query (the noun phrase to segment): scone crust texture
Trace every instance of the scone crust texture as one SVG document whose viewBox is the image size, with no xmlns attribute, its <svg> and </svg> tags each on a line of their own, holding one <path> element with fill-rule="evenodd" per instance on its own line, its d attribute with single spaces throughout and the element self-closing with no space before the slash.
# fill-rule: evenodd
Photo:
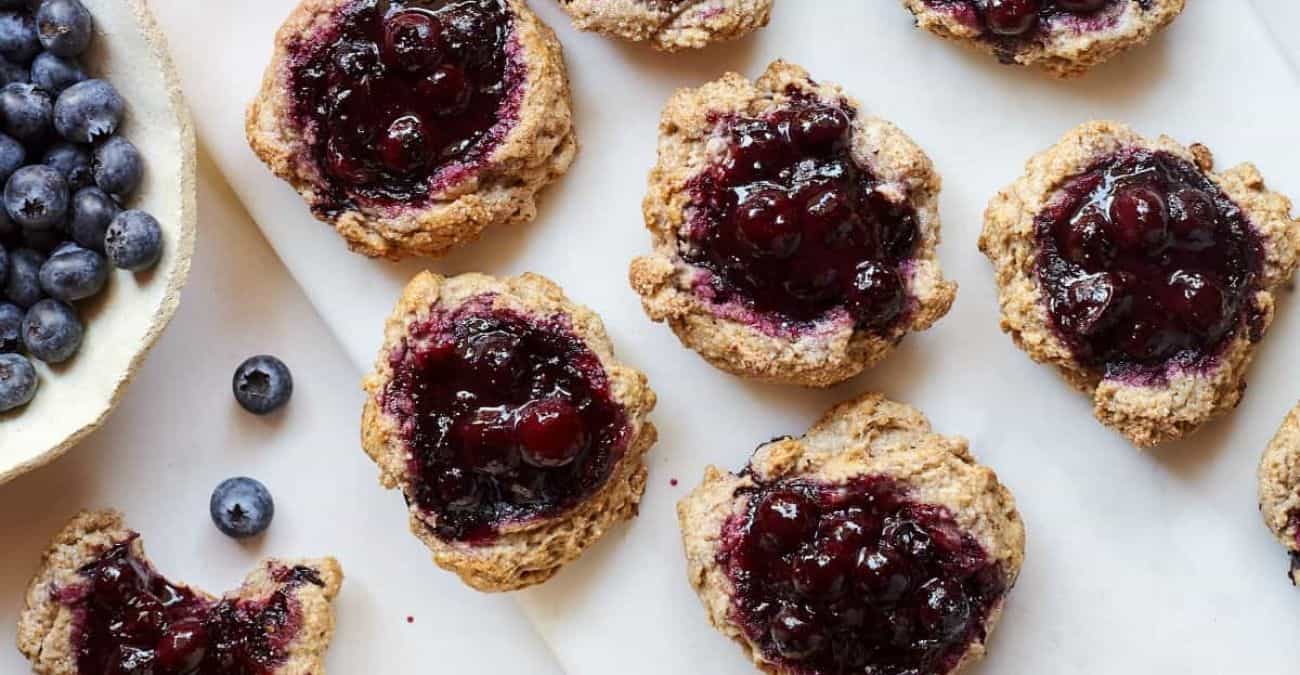
<svg viewBox="0 0 1300 675">
<path fill-rule="evenodd" d="M 1291 218 L 1291 201 L 1284 196 L 1268 190 L 1256 166 L 1247 163 L 1215 173 L 1211 151 L 1197 143 L 1188 148 L 1165 136 L 1150 141 L 1120 123 L 1094 120 L 1069 132 L 1058 144 L 1028 160 L 1025 174 L 990 200 L 978 246 L 993 264 L 999 289 L 1002 328 L 1033 360 L 1056 366 L 1067 381 L 1093 398 L 1095 416 L 1140 447 L 1149 447 L 1187 435 L 1211 419 L 1236 407 L 1246 387 L 1245 377 L 1257 341 L 1266 333 L 1274 317 L 1276 291 L 1293 277 L 1300 251 L 1300 222 Z M 1035 219 L 1064 181 L 1119 150 L 1141 148 L 1168 153 L 1195 164 L 1241 208 L 1259 240 L 1262 252 L 1250 328 L 1233 332 L 1210 365 L 1197 369 L 1183 369 L 1170 365 L 1156 384 L 1104 378 L 1100 373 L 1077 362 L 1070 349 L 1053 329 L 1037 274 L 1038 249 Z"/>
<path fill-rule="evenodd" d="M 386 324 L 384 341 L 373 372 L 364 381 L 366 396 L 362 421 L 362 445 L 380 469 L 380 481 L 386 488 L 407 490 L 411 483 L 408 465 L 411 454 L 400 431 L 398 420 L 383 409 L 382 398 L 393 373 L 388 355 L 402 346 L 412 324 L 426 320 L 432 312 L 450 310 L 492 293 L 492 309 L 507 309 L 530 316 L 547 317 L 559 315 L 566 317 L 571 331 L 597 356 L 608 377 L 612 399 L 624 409 L 630 433 L 623 456 L 612 469 L 607 481 L 592 495 L 566 511 L 553 516 L 504 525 L 495 540 L 484 545 L 445 541 L 434 535 L 436 516 L 422 512 L 413 500 L 409 507 L 409 529 L 432 551 L 435 564 L 458 575 L 469 587 L 486 592 L 513 591 L 545 582 L 618 523 L 636 517 L 648 474 L 644 456 L 657 439 L 656 428 L 647 418 L 657 401 L 643 373 L 617 360 L 601 319 L 590 309 L 570 301 L 559 286 L 543 276 L 527 273 L 517 277 L 497 278 L 480 274 L 465 274 L 449 278 L 427 272 L 417 275 L 408 285 Z"/>
<path fill-rule="evenodd" d="M 935 253 L 941 236 L 937 201 L 942 183 L 930 159 L 912 139 L 890 122 L 867 115 L 861 104 L 833 84 L 814 81 L 803 67 L 777 60 L 755 82 L 733 72 L 699 88 L 679 90 L 669 101 L 661 119 L 658 161 L 651 173 L 642 212 L 652 236 L 653 253 L 633 260 L 630 271 L 630 284 L 642 296 L 643 307 L 651 319 L 667 323 L 683 343 L 722 370 L 742 377 L 825 388 L 850 378 L 885 358 L 909 331 L 925 330 L 948 312 L 956 296 L 956 283 L 945 280 Z M 868 168 L 884 185 L 907 199 L 916 211 L 919 242 L 903 276 L 908 298 L 905 312 L 884 332 L 857 330 L 845 312 L 833 311 L 813 325 L 794 334 L 771 334 L 744 321 L 734 320 L 692 291 L 692 282 L 701 269 L 685 261 L 679 243 L 693 212 L 690 181 L 711 165 L 724 149 L 717 141 L 719 115 L 760 116 L 790 105 L 791 92 L 858 111 L 852 123 L 851 153 L 857 164 Z"/>
<path fill-rule="evenodd" d="M 58 590 L 83 581 L 78 569 L 96 560 L 109 549 L 134 537 L 131 546 L 134 555 L 146 561 L 141 539 L 128 529 L 121 514 L 111 510 L 82 512 L 73 518 L 53 539 L 42 559 L 41 566 L 29 585 L 18 627 L 18 649 L 29 659 L 36 675 L 79 675 L 72 639 L 74 624 L 73 612 L 57 600 Z M 275 675 L 324 675 L 324 658 L 334 631 L 334 616 L 331 604 L 338 593 L 343 579 L 342 569 L 334 558 L 296 560 L 268 559 L 260 563 L 245 579 L 240 588 L 224 596 L 231 599 L 263 600 L 284 585 L 271 577 L 275 569 L 302 565 L 315 571 L 324 585 L 302 584 L 295 589 L 293 597 L 300 614 L 299 636 L 286 646 L 287 659 L 274 670 Z M 197 596 L 215 601 L 215 597 L 199 589 L 189 587 Z"/>
<path fill-rule="evenodd" d="M 569 169 L 578 148 L 572 125 L 570 86 L 560 43 L 552 30 L 521 0 L 506 0 L 512 13 L 512 58 L 524 71 L 510 128 L 493 149 L 468 172 L 445 166 L 437 175 L 439 187 L 420 205 L 368 205 L 358 202 L 333 214 L 313 213 L 336 229 L 352 250 L 373 257 L 441 256 L 456 246 L 476 240 L 489 225 L 529 222 L 537 216 L 536 193 Z M 314 132 L 297 124 L 291 87 L 294 43 L 328 29 L 338 9 L 357 0 L 302 0 L 277 33 L 272 60 L 265 72 L 260 92 L 246 112 L 246 134 L 252 149 L 276 175 L 290 183 L 311 207 L 322 202 L 328 181 L 312 152 Z"/>
<path fill-rule="evenodd" d="M 1139 0 L 1126 0 L 1115 7 L 1102 10 L 1101 25 L 1095 25 L 1082 32 L 1057 21 L 1043 34 L 1019 44 L 1015 50 L 1001 49 L 996 41 L 985 38 L 981 29 L 964 21 L 953 11 L 934 7 L 929 0 L 902 0 L 915 17 L 917 26 L 943 38 L 968 43 L 997 57 L 1004 62 L 1037 67 L 1057 78 L 1075 78 L 1131 48 L 1147 43 L 1152 36 L 1172 23 L 1183 11 L 1186 0 L 1151 0 L 1145 9 Z"/>
<path fill-rule="evenodd" d="M 687 560 L 688 579 L 705 607 L 710 624 L 742 646 L 760 672 L 783 675 L 790 672 L 767 660 L 733 619 L 733 585 L 718 561 L 725 522 L 748 511 L 750 496 L 745 492 L 758 483 L 799 476 L 833 484 L 864 475 L 887 475 L 909 490 L 910 499 L 946 507 L 962 530 L 975 538 L 1004 573 L 1007 588 L 1014 586 L 1025 557 L 1025 529 L 1014 499 L 992 470 L 976 462 L 965 439 L 936 434 L 923 414 L 913 407 L 888 400 L 877 394 L 867 394 L 831 408 L 803 437 L 775 440 L 757 449 L 744 476 L 709 466 L 700 485 L 676 507 Z M 972 643 L 951 673 L 981 658 L 985 651 L 984 640 Z M 986 627 L 991 634 L 1005 604 L 1005 595 L 989 612 Z"/>
<path fill-rule="evenodd" d="M 659 0 L 559 0 L 561 7 L 572 16 L 576 28 L 639 42 L 646 42 L 656 49 L 670 52 L 704 47 L 715 42 L 740 38 L 766 26 L 769 21 L 774 0 L 684 0 L 671 6 Z"/>
<path fill-rule="evenodd" d="M 1289 573 L 1294 584 L 1300 584 L 1300 404 L 1290 412 L 1264 452 L 1258 472 L 1259 508 L 1265 523 L 1276 538 L 1292 556 L 1292 565 Z"/>
</svg>

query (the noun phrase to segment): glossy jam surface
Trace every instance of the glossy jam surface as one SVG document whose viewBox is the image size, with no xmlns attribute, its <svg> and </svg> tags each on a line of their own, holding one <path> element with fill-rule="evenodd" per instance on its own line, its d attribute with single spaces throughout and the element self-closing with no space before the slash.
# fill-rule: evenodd
<svg viewBox="0 0 1300 675">
<path fill-rule="evenodd" d="M 760 118 L 723 118 L 716 123 L 726 148 L 716 161 L 690 184 L 692 216 L 681 249 L 686 260 L 713 273 L 697 291 L 719 304 L 737 301 L 747 308 L 785 323 L 798 324 L 819 320 L 835 309 L 844 308 L 860 328 L 883 330 L 892 325 L 905 309 L 906 297 L 901 267 L 912 255 L 919 237 L 915 212 L 894 186 L 886 186 L 850 156 L 852 109 L 796 98 L 791 106 Z"/>
<path fill-rule="evenodd" d="M 791 480 L 760 486 L 752 493 L 748 512 L 732 517 L 725 526 L 719 561 L 735 586 L 734 617 L 766 658 L 796 673 L 827 675 L 866 673 L 882 675 L 919 675 L 947 672 L 961 657 L 971 643 L 984 639 L 988 615 L 1007 591 L 1003 573 L 973 538 L 961 531 L 946 508 L 913 502 L 895 480 L 869 475 L 838 485 Z"/>
<path fill-rule="evenodd" d="M 148 563 L 132 555 L 130 541 L 118 544 L 79 571 L 87 581 L 60 591 L 59 597 L 74 613 L 73 641 L 78 671 L 83 675 L 268 675 L 286 659 L 286 648 L 296 635 L 302 621 L 291 592 L 302 583 L 323 584 L 313 570 L 303 567 L 277 569 L 273 578 L 284 585 L 263 601 L 212 600 L 183 586 L 174 585 L 156 573 Z"/>
<path fill-rule="evenodd" d="M 1046 21 L 1058 23 L 1065 19 L 1075 30 L 1085 30 L 1091 27 L 1101 27 L 1097 22 L 1105 20 L 1105 11 L 1129 0 L 927 0 L 931 6 L 944 11 L 952 12 L 964 23 L 978 28 L 990 39 L 1010 43 L 1035 38 Z M 1149 8 L 1150 0 L 1139 0 L 1142 8 Z"/>
<path fill-rule="evenodd" d="M 1241 209 L 1193 164 L 1172 155 L 1133 149 L 1109 158 L 1065 183 L 1036 220 L 1040 252 L 1038 276 L 1047 294 L 1049 314 L 1056 330 L 1071 346 L 1080 362 L 1114 373 L 1137 366 L 1159 367 L 1173 359 L 1191 365 L 1214 356 L 1225 338 L 1241 327 L 1252 310 L 1250 299 L 1262 258 L 1259 243 Z"/>
<path fill-rule="evenodd" d="M 608 378 L 597 356 L 571 330 L 563 318 L 536 318 L 490 309 L 490 296 L 465 306 L 452 315 L 437 315 L 411 328 L 404 345 L 390 356 L 393 374 L 383 401 L 386 411 L 399 420 L 411 453 L 410 470 L 413 479 L 407 497 L 436 517 L 435 533 L 444 540 L 489 543 L 502 525 L 556 514 L 594 493 L 607 480 L 625 449 L 630 429 L 623 408 L 612 399 Z"/>
<path fill-rule="evenodd" d="M 422 203 L 440 183 L 471 168 L 498 143 L 518 114 L 515 93 L 523 77 L 522 68 L 512 56 L 510 40 L 511 16 L 505 0 L 353 0 L 337 9 L 332 27 L 292 45 L 291 81 L 298 124 L 305 129 L 326 188 L 315 208 L 327 214 L 358 205 L 401 205 Z"/>
</svg>

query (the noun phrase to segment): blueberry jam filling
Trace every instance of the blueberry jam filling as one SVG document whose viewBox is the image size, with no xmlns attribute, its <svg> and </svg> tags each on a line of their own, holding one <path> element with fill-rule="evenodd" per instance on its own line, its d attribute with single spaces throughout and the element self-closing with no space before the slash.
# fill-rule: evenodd
<svg viewBox="0 0 1300 675">
<path fill-rule="evenodd" d="M 324 586 L 317 574 L 307 567 L 282 568 L 272 573 L 275 581 L 284 585 L 264 600 L 209 599 L 183 586 L 174 585 L 156 573 L 148 563 L 133 555 L 130 540 L 113 546 L 98 559 L 78 570 L 85 582 L 60 590 L 60 601 L 74 612 L 73 646 L 78 672 L 87 675 L 146 673 L 153 675 L 268 675 L 287 659 L 286 646 L 295 638 L 301 624 L 300 611 L 292 595 L 295 588 L 305 583 Z"/>
<path fill-rule="evenodd" d="M 1130 0 L 928 0 L 931 6 L 953 12 L 966 24 L 978 27 L 988 38 L 1001 41 L 1015 41 L 1035 37 L 1044 23 L 1064 18 L 1085 22 L 1102 14 L 1104 10 L 1120 4 L 1127 4 Z M 1145 9 L 1150 7 L 1150 0 L 1139 0 L 1139 4 Z"/>
<path fill-rule="evenodd" d="M 500 141 L 499 125 L 513 120 L 511 94 L 523 75 L 509 55 L 508 42 L 512 18 L 505 0 L 354 0 L 337 10 L 333 26 L 323 34 L 303 39 L 290 47 L 293 54 L 291 82 L 299 124 L 309 130 L 310 147 L 328 189 L 315 209 L 330 214 L 359 203 L 384 205 L 418 203 L 437 187 L 437 176 L 450 165 L 471 166 Z"/>
<path fill-rule="evenodd" d="M 859 328 L 884 331 L 903 313 L 907 297 L 901 267 L 914 252 L 919 235 L 914 209 L 850 155 L 852 108 L 796 98 L 790 106 L 759 118 L 730 117 L 717 121 L 727 147 L 722 157 L 693 180 L 690 189 L 692 215 L 681 247 L 685 260 L 712 272 L 705 288 L 706 295 L 719 304 L 735 300 L 760 313 L 776 316 L 782 323 L 802 324 L 818 320 L 837 308 L 844 308 Z"/>
<path fill-rule="evenodd" d="M 436 316 L 412 328 L 409 339 L 390 357 L 393 375 L 383 400 L 385 411 L 399 419 L 410 454 L 411 484 L 406 497 L 436 517 L 435 534 L 445 540 L 490 543 L 503 525 L 557 514 L 596 492 L 606 481 L 625 450 L 629 428 L 623 408 L 613 400 L 608 378 L 597 356 L 571 332 L 562 317 L 540 319 L 489 309 L 490 300 L 477 307 L 469 306 L 450 316 Z"/>
<path fill-rule="evenodd" d="M 867 475 L 838 485 L 790 479 L 754 488 L 747 513 L 734 516 L 725 524 L 719 561 L 734 586 L 733 616 L 766 659 L 796 673 L 827 675 L 868 672 L 874 675 L 917 675 L 946 672 L 958 662 L 971 643 L 984 640 L 989 613 L 1008 590 L 1002 570 L 971 536 L 962 532 L 946 508 L 913 502 L 903 487 L 888 477 Z"/>
<path fill-rule="evenodd" d="M 1048 311 L 1054 326 L 1083 364 L 1102 368 L 1109 374 L 1144 366 L 1150 371 L 1174 359 L 1189 366 L 1213 356 L 1225 339 L 1248 321 L 1262 253 L 1245 215 L 1213 181 L 1189 162 L 1171 154 L 1129 149 L 1066 181 L 1036 220 L 1040 250 L 1037 274 L 1047 294 Z"/>
</svg>

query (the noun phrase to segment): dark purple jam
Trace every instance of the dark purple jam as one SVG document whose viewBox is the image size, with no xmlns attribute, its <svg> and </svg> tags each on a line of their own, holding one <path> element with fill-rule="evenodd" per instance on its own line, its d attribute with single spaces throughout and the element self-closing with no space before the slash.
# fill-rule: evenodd
<svg viewBox="0 0 1300 675">
<path fill-rule="evenodd" d="M 1212 358 L 1228 336 L 1247 324 L 1262 252 L 1245 215 L 1219 187 L 1194 165 L 1170 154 L 1131 149 L 1104 160 L 1063 184 L 1036 221 L 1040 252 L 1037 274 L 1046 292 L 1050 320 L 1081 363 L 1103 369 L 1107 374 L 1159 372 L 1171 359 L 1190 366 Z"/>
<path fill-rule="evenodd" d="M 839 485 L 789 479 L 756 487 L 747 513 L 731 517 L 725 526 L 719 560 L 735 588 L 734 617 L 765 658 L 792 673 L 811 675 L 869 674 L 876 675 L 927 675 L 951 670 L 972 643 L 985 639 L 989 615 L 1008 590 L 1003 571 L 970 535 L 962 532 L 946 508 L 911 501 L 906 491 L 891 478 L 867 475 Z"/>
<path fill-rule="evenodd" d="M 358 205 L 420 204 L 453 173 L 461 173 L 493 148 L 516 118 L 518 103 L 512 95 L 523 78 L 522 66 L 514 61 L 510 41 L 512 18 L 505 0 L 354 0 L 340 5 L 329 28 L 292 44 L 291 82 L 299 125 L 304 128 L 325 185 L 316 210 L 327 215 Z"/>
<path fill-rule="evenodd" d="M 850 155 L 852 108 L 796 99 L 789 107 L 760 118 L 729 117 L 718 120 L 719 133 L 728 141 L 725 156 L 691 181 L 690 189 L 692 213 L 686 240 L 680 244 L 686 260 L 711 272 L 705 291 L 719 305 L 735 301 L 764 315 L 775 315 L 781 323 L 806 324 L 844 307 L 859 328 L 882 331 L 890 327 L 905 310 L 906 296 L 901 266 L 913 255 L 919 235 L 915 212 L 908 203 L 894 201 L 878 179 Z"/>
<path fill-rule="evenodd" d="M 285 585 L 263 600 L 213 600 L 186 587 L 169 582 L 131 552 L 131 540 L 112 547 L 97 560 L 78 570 L 86 582 L 60 590 L 60 601 L 72 609 L 75 618 L 72 637 L 78 672 L 82 675 L 267 675 L 285 661 L 287 645 L 296 637 L 301 624 L 300 610 L 292 596 L 294 588 L 304 583 L 324 585 L 314 571 L 305 567 L 278 569 L 272 578 Z"/>
<path fill-rule="evenodd" d="M 446 540 L 486 543 L 494 538 L 502 525 L 558 514 L 602 487 L 624 452 L 630 430 L 623 408 L 612 399 L 608 378 L 598 357 L 574 334 L 563 317 L 537 318 L 491 309 L 491 296 L 411 327 L 408 339 L 391 357 L 393 375 L 384 396 L 384 409 L 399 420 L 410 452 L 411 483 L 406 497 L 436 517 L 435 534 Z"/>
<path fill-rule="evenodd" d="M 1127 4 L 1130 0 L 928 0 L 929 4 L 938 9 L 953 12 L 964 24 L 976 27 L 985 33 L 988 38 L 1014 47 L 1017 42 L 1036 37 L 1041 26 L 1046 22 L 1067 19 L 1073 21 L 1078 29 L 1086 29 L 1108 9 L 1123 3 Z M 1150 0 L 1139 0 L 1142 8 L 1149 8 Z"/>
</svg>

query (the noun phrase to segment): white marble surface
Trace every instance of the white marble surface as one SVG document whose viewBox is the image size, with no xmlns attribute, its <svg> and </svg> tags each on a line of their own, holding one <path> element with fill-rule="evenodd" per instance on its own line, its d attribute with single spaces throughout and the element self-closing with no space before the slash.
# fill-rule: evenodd
<svg viewBox="0 0 1300 675">
<path fill-rule="evenodd" d="M 346 578 L 337 606 L 337 633 L 327 661 L 331 674 L 430 672 L 430 663 L 445 673 L 558 673 L 546 650 L 509 600 L 475 595 L 434 570 L 422 546 L 400 527 L 377 527 L 377 523 L 402 523 L 402 502 L 379 489 L 368 459 L 357 449 L 358 373 L 296 286 L 207 158 L 200 165 L 200 234 L 193 275 L 173 324 L 153 351 L 116 413 L 104 427 L 59 461 L 0 487 L 0 672 L 14 675 L 31 671 L 14 646 L 15 628 L 25 589 L 51 536 L 80 508 L 121 508 L 164 575 L 218 592 L 235 586 L 260 557 L 334 554 L 342 561 Z M 277 515 L 268 534 L 246 546 L 225 538 L 211 525 L 206 506 L 213 486 L 231 475 L 250 475 L 266 482 L 277 502 Z M 297 390 L 288 408 L 264 420 L 243 412 L 231 398 L 230 376 L 241 359 L 262 351 L 282 355 L 294 372 Z"/>
</svg>

